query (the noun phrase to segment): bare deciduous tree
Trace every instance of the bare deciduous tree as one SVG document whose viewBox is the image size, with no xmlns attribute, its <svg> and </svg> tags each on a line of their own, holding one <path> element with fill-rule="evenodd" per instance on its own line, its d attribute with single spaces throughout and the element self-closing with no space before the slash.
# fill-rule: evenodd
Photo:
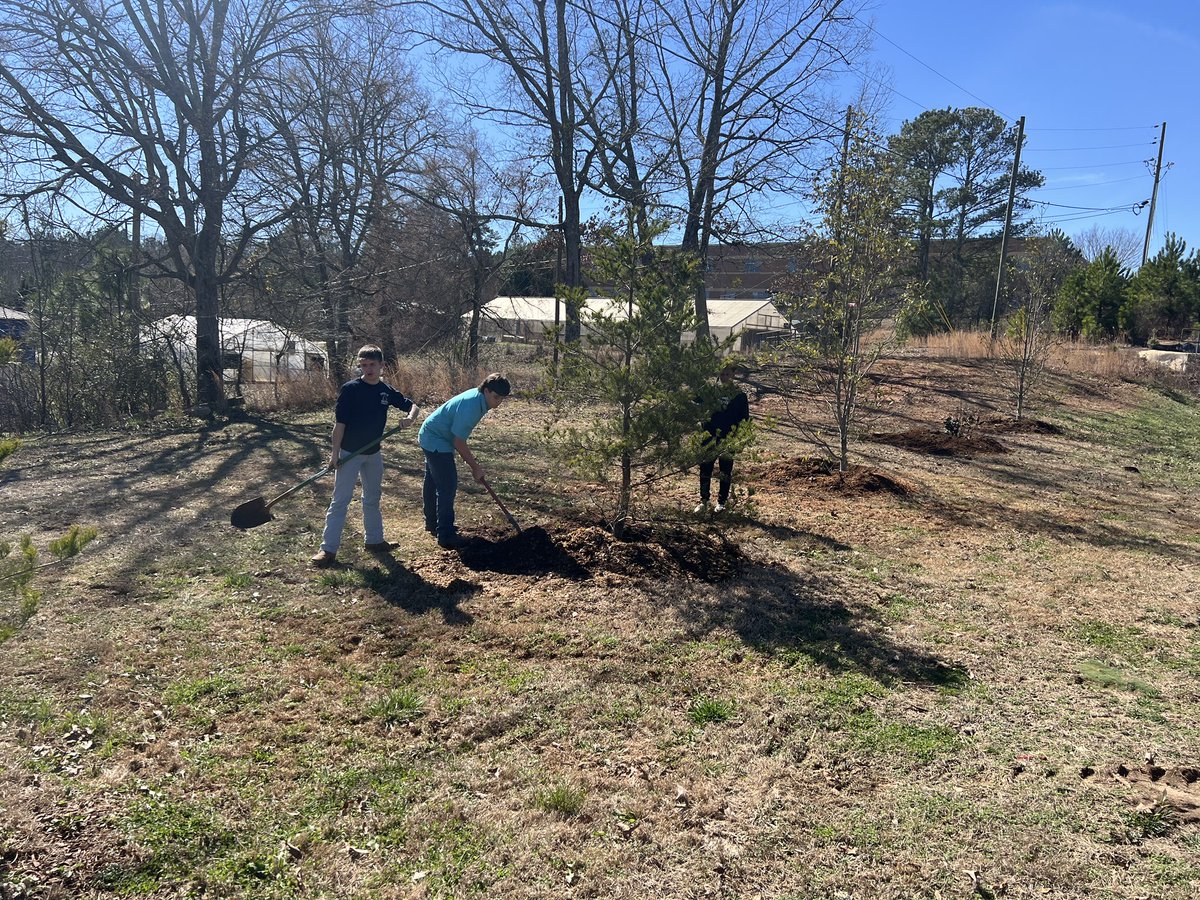
<svg viewBox="0 0 1200 900">
<path fill-rule="evenodd" d="M 662 30 L 651 87 L 670 135 L 679 212 L 683 220 L 682 248 L 705 261 L 712 240 L 740 236 L 748 226 L 755 200 L 767 192 L 791 193 L 799 187 L 808 170 L 806 154 L 840 129 L 819 95 L 823 82 L 863 48 L 865 29 L 854 16 L 861 3 L 842 0 L 654 0 Z M 702 285 L 695 299 L 701 334 L 707 334 L 707 309 Z"/>
<path fill-rule="evenodd" d="M 283 60 L 270 92 L 261 98 L 262 114 L 278 132 L 281 151 L 265 164 L 276 177 L 280 210 L 295 209 L 282 243 L 288 245 L 284 266 L 300 290 L 319 299 L 317 330 L 324 336 L 331 355 L 330 373 L 336 382 L 344 379 L 350 332 L 350 312 L 355 298 L 364 300 L 376 281 L 363 267 L 364 259 L 381 257 L 368 251 L 382 217 L 395 208 L 391 200 L 421 172 L 421 157 L 441 135 L 441 124 L 411 70 L 403 63 L 400 23 L 387 13 L 377 11 L 354 17 L 353 28 L 335 28 L 327 21 L 316 22 L 310 36 L 310 50 L 300 57 Z"/>
<path fill-rule="evenodd" d="M 583 63 L 590 49 L 580 44 L 589 32 L 581 10 L 569 0 L 441 0 L 437 3 L 415 0 L 433 11 L 435 21 L 426 36 L 446 51 L 485 61 L 507 81 L 511 103 L 503 106 L 496 102 L 490 77 L 455 77 L 448 86 L 473 113 L 505 126 L 515 126 L 533 135 L 528 152 L 531 159 L 546 163 L 563 199 L 564 283 L 570 289 L 583 285 L 582 259 L 581 199 L 587 189 L 596 149 L 578 140 L 592 112 L 585 105 L 608 93 L 606 84 L 583 86 L 588 73 Z M 579 340 L 579 309 L 568 303 L 565 336 L 568 341 Z"/>
<path fill-rule="evenodd" d="M 496 276 L 506 261 L 509 248 L 523 225 L 531 223 L 532 208 L 537 206 L 538 196 L 529 173 L 514 166 L 499 169 L 490 162 L 488 150 L 477 132 L 469 129 L 455 145 L 427 159 L 424 180 L 412 193 L 419 201 L 445 214 L 455 225 L 462 238 L 456 260 L 450 262 L 461 271 L 461 288 L 458 307 L 470 313 L 463 359 L 468 367 L 476 367 L 479 355 L 479 330 L 481 315 Z"/>
<path fill-rule="evenodd" d="M 224 401 L 218 319 L 221 287 L 235 274 L 251 240 L 278 220 L 264 213 L 264 185 L 254 177 L 255 163 L 274 133 L 252 114 L 250 103 L 280 59 L 295 52 L 312 7 L 287 0 L 170 0 L 164 3 L 136 0 L 99 4 L 81 0 L 0 0 L 0 83 L 0 136 L 7 140 L 14 165 L 6 174 L 2 193 L 14 198 L 53 190 L 73 199 L 84 215 L 95 215 L 104 201 L 133 211 L 158 228 L 166 253 L 152 265 L 187 285 L 194 297 L 197 322 L 196 359 L 199 400 L 219 405 Z"/>
<path fill-rule="evenodd" d="M 1110 246 L 1122 268 L 1131 269 L 1139 262 L 1143 246 L 1143 238 L 1131 229 L 1115 226 L 1106 226 L 1099 224 L 1094 224 L 1087 230 L 1075 236 L 1074 243 L 1089 263 L 1098 259 Z"/>
</svg>

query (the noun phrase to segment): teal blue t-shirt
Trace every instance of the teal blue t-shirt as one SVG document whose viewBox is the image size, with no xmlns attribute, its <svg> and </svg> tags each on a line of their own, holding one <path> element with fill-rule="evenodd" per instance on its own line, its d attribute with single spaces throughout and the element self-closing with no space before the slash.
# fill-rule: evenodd
<svg viewBox="0 0 1200 900">
<path fill-rule="evenodd" d="M 465 440 L 489 409 L 483 392 L 477 388 L 471 388 L 446 401 L 424 420 L 419 431 L 418 440 L 422 450 L 437 452 L 454 452 L 453 441 L 455 437 Z"/>
</svg>

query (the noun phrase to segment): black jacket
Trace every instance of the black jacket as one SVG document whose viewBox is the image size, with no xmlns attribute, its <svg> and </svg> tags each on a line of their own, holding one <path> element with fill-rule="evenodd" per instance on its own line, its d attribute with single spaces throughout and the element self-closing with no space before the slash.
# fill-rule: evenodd
<svg viewBox="0 0 1200 900">
<path fill-rule="evenodd" d="M 750 416 L 747 394 L 738 389 L 732 387 L 732 392 L 727 396 L 722 398 L 721 406 L 713 412 L 709 419 L 704 425 L 704 430 L 719 440 L 728 436 L 740 423 L 749 420 Z"/>
</svg>

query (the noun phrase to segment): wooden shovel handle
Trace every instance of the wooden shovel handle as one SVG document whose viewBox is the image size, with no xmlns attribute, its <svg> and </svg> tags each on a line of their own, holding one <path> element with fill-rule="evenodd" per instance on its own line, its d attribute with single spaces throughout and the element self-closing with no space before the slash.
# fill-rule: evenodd
<svg viewBox="0 0 1200 900">
<path fill-rule="evenodd" d="M 489 484 L 486 479 L 480 479 L 480 484 L 481 482 L 504 515 L 509 524 L 520 534 L 521 529 L 515 518 L 510 512 Z"/>
</svg>

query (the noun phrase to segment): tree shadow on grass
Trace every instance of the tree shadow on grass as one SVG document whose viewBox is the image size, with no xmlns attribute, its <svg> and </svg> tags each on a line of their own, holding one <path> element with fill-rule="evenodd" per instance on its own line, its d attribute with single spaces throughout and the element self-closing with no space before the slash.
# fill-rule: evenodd
<svg viewBox="0 0 1200 900">
<path fill-rule="evenodd" d="M 456 578 L 444 587 L 428 583 L 389 553 L 380 553 L 375 556 L 375 565 L 365 563 L 355 568 L 365 586 L 381 597 L 385 602 L 418 616 L 438 610 L 448 626 L 468 626 L 475 619 L 458 605 L 463 601 L 482 592 L 482 588 L 477 584 Z"/>
<path fill-rule="evenodd" d="M 859 672 L 887 683 L 906 682 L 951 689 L 965 685 L 970 678 L 963 667 L 927 651 L 898 642 L 878 624 L 877 616 L 870 609 L 855 609 L 843 599 L 844 585 L 822 575 L 795 572 L 781 566 L 759 564 L 747 568 L 740 577 L 722 585 L 720 592 L 705 598 L 693 598 L 682 611 L 694 630 L 702 634 L 721 629 L 733 630 L 748 647 L 782 660 L 807 661 L 834 673 Z"/>
</svg>

